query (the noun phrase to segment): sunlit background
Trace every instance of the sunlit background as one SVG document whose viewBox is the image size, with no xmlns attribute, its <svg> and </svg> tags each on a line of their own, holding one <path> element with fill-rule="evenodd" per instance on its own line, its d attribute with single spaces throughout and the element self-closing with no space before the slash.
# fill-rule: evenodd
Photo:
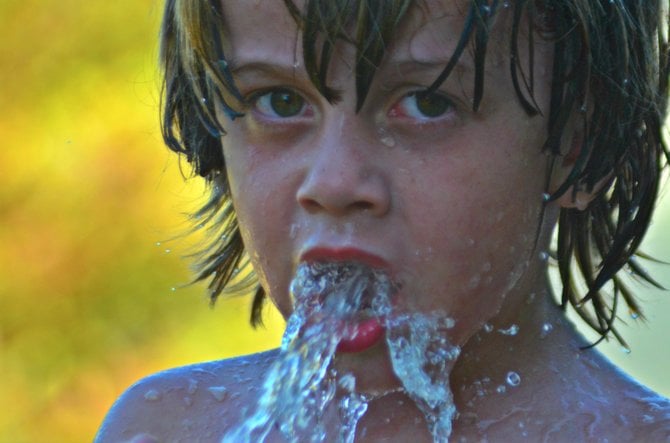
<svg viewBox="0 0 670 443">
<path fill-rule="evenodd" d="M 278 342 L 283 322 L 271 312 L 267 329 L 253 332 L 247 324 L 249 300 L 241 298 L 225 301 L 210 310 L 202 286 L 187 286 L 191 276 L 185 255 L 192 251 L 194 239 L 184 236 L 189 227 L 186 215 L 202 204 L 204 191 L 197 179 L 184 181 L 177 159 L 162 146 L 157 123 L 159 87 L 156 72 L 156 38 L 162 5 L 155 0 L 118 0 L 114 2 L 7 0 L 0 1 L 0 411 L 0 442 L 89 442 L 112 402 L 132 381 L 158 370 L 199 361 L 217 359 L 269 348 Z M 670 333 L 670 293 L 646 291 L 643 296 L 649 321 L 623 330 L 634 351 L 627 356 L 614 344 L 606 348 L 615 361 L 651 387 L 670 395 L 670 359 L 666 343 Z M 660 259 L 670 259 L 670 205 L 666 196 L 663 210 L 658 215 L 645 248 Z M 659 280 L 670 287 L 669 267 L 655 267 Z"/>
</svg>

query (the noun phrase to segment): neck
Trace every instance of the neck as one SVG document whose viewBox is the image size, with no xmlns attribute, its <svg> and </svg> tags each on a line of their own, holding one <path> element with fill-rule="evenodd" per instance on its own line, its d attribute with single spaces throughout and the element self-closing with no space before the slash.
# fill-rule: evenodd
<svg viewBox="0 0 670 443">
<path fill-rule="evenodd" d="M 489 409 L 493 414 L 509 405 L 511 407 L 526 403 L 551 381 L 551 377 L 565 370 L 584 343 L 553 300 L 547 280 L 543 277 L 544 281 L 534 286 L 535 290 L 506 303 L 505 308 L 480 331 L 470 338 L 463 348 L 462 353 L 451 374 L 450 380 L 456 405 L 462 417 L 467 417 L 469 412 L 477 410 L 481 420 L 481 412 Z"/>
</svg>

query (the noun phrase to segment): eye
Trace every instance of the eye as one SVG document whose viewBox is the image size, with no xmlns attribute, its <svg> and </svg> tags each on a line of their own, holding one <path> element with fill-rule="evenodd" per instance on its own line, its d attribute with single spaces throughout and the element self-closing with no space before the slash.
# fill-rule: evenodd
<svg viewBox="0 0 670 443">
<path fill-rule="evenodd" d="M 390 110 L 389 115 L 393 117 L 410 118 L 418 120 L 426 120 L 439 118 L 453 110 L 454 106 L 453 102 L 441 93 L 422 92 L 413 92 L 402 97 Z"/>
<path fill-rule="evenodd" d="M 310 108 L 303 97 L 297 93 L 287 88 L 281 88 L 262 92 L 251 97 L 250 102 L 256 111 L 269 118 L 287 118 L 304 115 L 308 112 Z"/>
</svg>

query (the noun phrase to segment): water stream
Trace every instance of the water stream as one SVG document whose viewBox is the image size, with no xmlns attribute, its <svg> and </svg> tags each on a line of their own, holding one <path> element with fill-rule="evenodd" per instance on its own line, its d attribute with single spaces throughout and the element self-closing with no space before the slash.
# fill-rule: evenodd
<svg viewBox="0 0 670 443">
<path fill-rule="evenodd" d="M 375 316 L 384 325 L 393 368 L 405 391 L 423 413 L 434 441 L 446 442 L 451 432 L 451 424 L 455 411 L 448 382 L 449 370 L 460 350 L 448 342 L 447 332 L 453 325 L 453 321 L 444 315 L 399 312 L 393 307 L 392 298 L 399 286 L 384 273 L 358 264 L 338 263 L 312 263 L 300 265 L 291 284 L 294 312 L 288 320 L 279 355 L 267 375 L 258 404 L 243 422 L 224 436 L 223 442 L 263 442 L 273 427 L 277 428 L 288 442 L 318 442 L 329 441 L 354 442 L 358 422 L 365 413 L 370 399 L 366 394 L 356 392 L 356 379 L 351 373 L 338 374 L 331 365 L 339 342 L 345 337 L 351 336 L 354 321 Z M 337 422 L 324 416 L 329 405 L 337 406 Z"/>
</svg>

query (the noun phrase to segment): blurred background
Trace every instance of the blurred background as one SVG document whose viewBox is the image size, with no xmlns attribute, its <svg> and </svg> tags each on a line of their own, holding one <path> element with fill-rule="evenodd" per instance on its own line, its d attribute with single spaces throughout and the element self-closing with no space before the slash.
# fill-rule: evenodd
<svg viewBox="0 0 670 443">
<path fill-rule="evenodd" d="M 223 300 L 210 310 L 203 286 L 186 284 L 192 279 L 187 258 L 198 238 L 185 236 L 190 226 L 186 216 L 202 203 L 205 191 L 197 179 L 187 179 L 190 170 L 162 145 L 158 125 L 157 35 L 162 4 L 155 0 L 119 0 L 115 2 L 4 0 L 0 1 L 0 144 L 0 390 L 0 443 L 91 441 L 108 408 L 123 390 L 140 377 L 170 367 L 253 352 L 277 346 L 284 323 L 270 311 L 265 328 L 254 332 L 248 325 L 249 299 L 239 298 Z M 634 352 L 626 354 L 614 343 L 601 347 L 624 369 L 663 394 L 670 395 L 670 357 L 666 343 L 670 333 L 670 294 L 659 291 L 643 292 L 648 323 L 633 322 L 623 331 Z M 644 248 L 662 260 L 670 261 L 670 198 L 666 197 Z M 657 266 L 653 270 L 661 282 L 670 287 L 669 267 Z"/>
</svg>

